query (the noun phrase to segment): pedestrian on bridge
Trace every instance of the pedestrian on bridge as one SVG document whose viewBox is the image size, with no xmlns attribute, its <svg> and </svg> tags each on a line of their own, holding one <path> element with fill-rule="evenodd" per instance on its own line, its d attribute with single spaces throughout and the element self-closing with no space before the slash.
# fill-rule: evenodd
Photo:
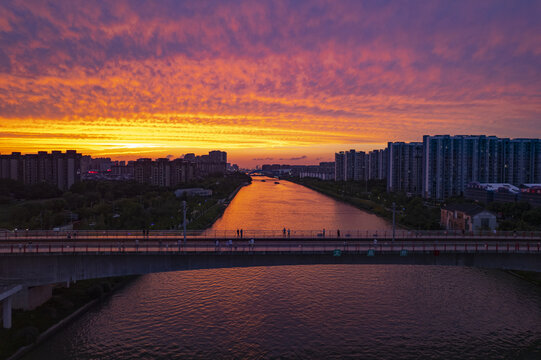
<svg viewBox="0 0 541 360">
<path fill-rule="evenodd" d="M 340 231 L 341 230 L 337 229 L 337 237 L 340 238 Z"/>
<path fill-rule="evenodd" d="M 240 238 L 243 238 L 243 229 L 240 229 Z"/>
<path fill-rule="evenodd" d="M 287 237 L 290 238 L 291 230 L 289 229 L 287 229 Z"/>
</svg>

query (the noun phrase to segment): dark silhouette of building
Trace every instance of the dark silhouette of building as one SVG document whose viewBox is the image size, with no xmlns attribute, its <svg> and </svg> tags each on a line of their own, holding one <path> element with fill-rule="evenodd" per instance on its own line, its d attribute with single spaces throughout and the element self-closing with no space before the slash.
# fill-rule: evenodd
<svg viewBox="0 0 541 360">
<path fill-rule="evenodd" d="M 46 151 L 41 151 L 36 154 L 29 154 L 23 155 L 19 152 L 14 152 L 10 155 L 0 155 L 0 178 L 12 179 L 23 183 L 29 185 L 45 182 L 56 186 L 62 190 L 67 190 L 75 183 L 81 180 L 81 159 L 82 155 L 73 150 L 68 150 L 64 153 L 57 151 L 52 151 L 49 155 Z"/>
</svg>

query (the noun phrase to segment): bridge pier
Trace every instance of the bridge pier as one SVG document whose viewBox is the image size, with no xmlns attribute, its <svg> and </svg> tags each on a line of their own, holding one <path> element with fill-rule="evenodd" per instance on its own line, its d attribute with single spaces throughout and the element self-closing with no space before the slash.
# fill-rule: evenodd
<svg viewBox="0 0 541 360">
<path fill-rule="evenodd" d="M 3 313 L 2 311 L 3 319 L 3 328 L 8 329 L 12 328 L 12 296 L 9 296 L 2 301 Z"/>
<path fill-rule="evenodd" d="M 2 314 L 3 328 L 8 329 L 12 327 L 12 309 L 13 299 L 14 295 L 18 293 L 22 289 L 21 285 L 4 284 L 0 284 L 0 300 L 2 303 Z"/>
</svg>

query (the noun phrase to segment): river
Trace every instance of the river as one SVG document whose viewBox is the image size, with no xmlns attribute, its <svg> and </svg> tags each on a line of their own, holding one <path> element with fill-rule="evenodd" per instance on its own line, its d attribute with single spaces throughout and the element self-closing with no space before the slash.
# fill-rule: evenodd
<svg viewBox="0 0 541 360">
<path fill-rule="evenodd" d="M 541 289 L 504 272 L 457 267 L 365 265 L 321 265 L 219 269 L 153 274 L 141 277 L 60 331 L 28 355 L 25 359 L 134 359 L 186 359 L 297 358 L 430 359 L 531 359 L 541 358 Z M 237 229 L 288 229 L 292 231 L 313 229 L 388 230 L 390 225 L 384 220 L 290 182 L 255 177 L 253 183 L 241 189 L 212 230 Z"/>
</svg>

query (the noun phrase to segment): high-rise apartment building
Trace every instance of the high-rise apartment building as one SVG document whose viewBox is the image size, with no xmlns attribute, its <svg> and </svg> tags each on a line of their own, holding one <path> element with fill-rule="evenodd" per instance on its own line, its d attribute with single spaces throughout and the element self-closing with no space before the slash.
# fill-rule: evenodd
<svg viewBox="0 0 541 360">
<path fill-rule="evenodd" d="M 370 151 L 368 155 L 367 154 L 368 160 L 368 179 L 373 180 L 381 180 L 386 179 L 387 167 L 387 149 L 382 150 L 376 150 Z"/>
<path fill-rule="evenodd" d="M 462 195 L 465 188 L 470 182 L 491 183 L 507 183 L 517 186 L 527 183 L 541 183 L 541 144 L 539 139 L 511 139 L 480 135 L 443 135 L 431 136 L 425 135 L 423 139 L 423 196 L 427 198 L 444 199 L 449 197 Z"/>
<path fill-rule="evenodd" d="M 368 154 L 362 151 L 357 151 L 352 149 L 352 150 L 335 153 L 335 181 L 364 181 L 368 179 L 384 179 L 386 176 L 386 165 L 387 161 L 386 156 L 386 150 L 376 150 Z"/>
<path fill-rule="evenodd" d="M 345 151 L 344 171 L 345 181 L 349 181 L 354 180 L 356 161 L 356 152 L 355 150 L 351 150 L 346 152 Z"/>
<path fill-rule="evenodd" d="M 139 183 L 146 184 L 151 184 L 152 180 L 152 167 L 153 163 L 152 159 L 148 158 L 139 158 L 134 164 L 134 180 Z"/>
<path fill-rule="evenodd" d="M 207 155 L 196 156 L 194 160 L 196 164 L 197 171 L 197 175 L 204 177 L 214 175 L 224 175 L 226 171 L 227 163 L 227 153 L 225 152 L 214 150 L 216 151 L 212 151 Z M 189 158 L 187 156 L 192 154 L 187 154 L 184 159 L 188 160 L 191 159 L 191 155 Z"/>
<path fill-rule="evenodd" d="M 386 174 L 387 182 L 387 191 L 392 192 L 403 192 L 415 195 L 420 195 L 422 190 L 422 172 L 423 144 L 418 142 L 407 143 L 401 142 L 389 142 L 386 154 L 387 158 L 386 162 L 387 168 Z"/>
<path fill-rule="evenodd" d="M 19 181 L 29 185 L 44 182 L 57 186 L 60 190 L 67 190 L 75 183 L 80 181 L 81 176 L 80 165 L 81 155 L 74 150 L 68 150 L 64 153 L 58 151 L 54 151 L 50 154 L 44 151 L 33 154 L 22 155 L 18 152 L 14 152 L 10 155 L 0 155 L 0 178 L 5 178 Z"/>
<path fill-rule="evenodd" d="M 151 179 L 150 183 L 153 185 L 163 187 L 171 187 L 171 164 L 168 158 L 159 158 L 152 164 L 151 169 Z"/>
<path fill-rule="evenodd" d="M 344 151 L 342 151 L 338 153 L 335 153 L 335 181 L 344 181 L 345 179 L 345 155 Z"/>
</svg>

